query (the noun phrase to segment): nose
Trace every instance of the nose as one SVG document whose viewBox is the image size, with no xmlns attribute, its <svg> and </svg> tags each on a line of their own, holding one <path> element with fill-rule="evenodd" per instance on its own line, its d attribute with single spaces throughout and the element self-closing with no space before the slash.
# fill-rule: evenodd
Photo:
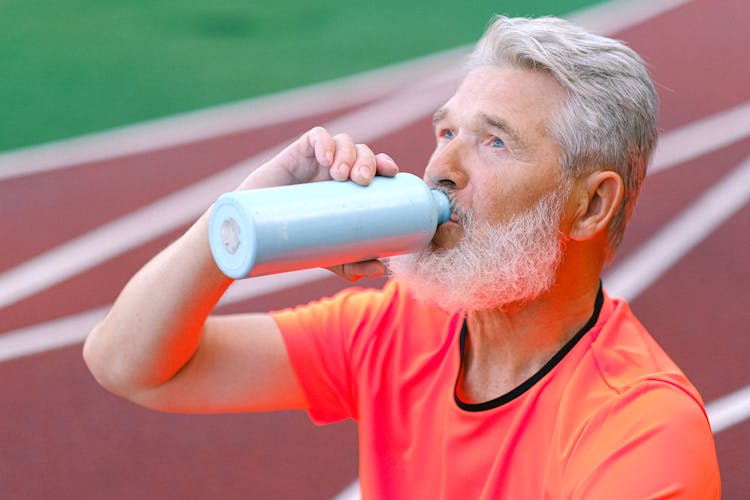
<svg viewBox="0 0 750 500">
<path fill-rule="evenodd" d="M 425 170 L 424 179 L 427 184 L 434 187 L 442 186 L 451 190 L 456 190 L 463 189 L 468 184 L 468 177 L 466 167 L 466 153 L 465 148 L 460 139 L 457 137 L 452 140 L 444 144 L 439 144 L 433 152 Z"/>
</svg>

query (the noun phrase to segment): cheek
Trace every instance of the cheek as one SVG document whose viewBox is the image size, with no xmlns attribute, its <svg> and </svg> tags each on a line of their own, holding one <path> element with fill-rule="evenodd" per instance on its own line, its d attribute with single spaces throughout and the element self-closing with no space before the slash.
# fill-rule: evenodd
<svg viewBox="0 0 750 500">
<path fill-rule="evenodd" d="M 493 225 L 501 225 L 509 223 L 515 217 L 526 212 L 534 207 L 545 193 L 534 192 L 521 188 L 517 188 L 510 190 L 500 190 L 486 194 L 475 201 L 474 206 L 474 212 L 477 220 L 488 222 Z"/>
<path fill-rule="evenodd" d="M 507 189 L 506 184 L 501 182 L 496 179 L 486 178 L 477 181 L 471 197 L 470 206 L 478 220 L 486 221 L 492 223 L 504 223 L 512 214 L 513 206 L 518 202 L 517 195 L 513 190 Z"/>
</svg>

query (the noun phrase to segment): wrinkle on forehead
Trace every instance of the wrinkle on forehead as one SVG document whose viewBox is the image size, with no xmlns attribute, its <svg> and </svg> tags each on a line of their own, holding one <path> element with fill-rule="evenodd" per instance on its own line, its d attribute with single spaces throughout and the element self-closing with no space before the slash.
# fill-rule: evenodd
<svg viewBox="0 0 750 500">
<path fill-rule="evenodd" d="M 503 139 L 509 142 L 515 152 L 519 154 L 529 149 L 528 143 L 524 138 L 521 132 L 513 126 L 505 119 L 483 111 L 480 111 L 471 117 L 471 128 L 474 133 L 488 131 L 498 133 L 503 136 Z M 451 110 L 448 103 L 437 110 L 433 115 L 433 127 L 446 121 L 451 121 Z"/>
</svg>

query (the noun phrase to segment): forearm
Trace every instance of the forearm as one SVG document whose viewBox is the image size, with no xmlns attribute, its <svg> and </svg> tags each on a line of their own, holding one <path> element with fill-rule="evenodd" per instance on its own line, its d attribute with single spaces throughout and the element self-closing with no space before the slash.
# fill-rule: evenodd
<svg viewBox="0 0 750 500">
<path fill-rule="evenodd" d="M 204 214 L 183 236 L 159 254 L 141 269 L 127 284 L 106 317 L 90 334 L 84 346 L 84 357 L 89 368 L 100 383 L 111 391 L 126 396 L 135 391 L 160 385 L 172 378 L 190 360 L 200 343 L 204 322 L 210 312 L 231 283 L 216 267 L 211 256 L 207 236 L 208 214 Z"/>
<path fill-rule="evenodd" d="M 179 239 L 142 268 L 125 287 L 106 317 L 90 334 L 84 345 L 84 358 L 93 375 L 108 390 L 149 407 L 171 411 L 213 411 L 304 407 L 304 397 L 298 385 L 277 326 L 269 315 L 243 315 L 206 321 L 210 313 L 231 282 L 216 266 L 211 254 L 208 237 L 208 212 Z M 345 134 L 333 136 L 319 126 L 306 133 L 271 160 L 257 169 L 241 183 L 240 190 L 334 179 L 343 180 L 349 178 L 363 185 L 369 184 L 375 175 L 395 175 L 399 168 L 386 154 L 375 155 L 367 146 L 355 143 Z M 365 262 L 348 265 L 336 272 L 350 278 L 382 271 L 382 263 Z"/>
</svg>

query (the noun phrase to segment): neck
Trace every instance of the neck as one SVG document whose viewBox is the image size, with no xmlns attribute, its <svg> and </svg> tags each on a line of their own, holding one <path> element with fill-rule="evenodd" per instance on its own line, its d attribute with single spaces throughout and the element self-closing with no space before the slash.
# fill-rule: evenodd
<svg viewBox="0 0 750 500">
<path fill-rule="evenodd" d="M 467 316 L 468 331 L 458 388 L 459 398 L 468 403 L 484 402 L 504 394 L 518 386 L 544 366 L 586 323 L 592 314 L 599 286 L 599 277 L 601 266 L 592 265 L 592 261 L 580 252 L 568 251 L 557 273 L 555 283 L 549 291 L 529 302 L 505 306 L 501 309 L 470 312 Z"/>
</svg>

